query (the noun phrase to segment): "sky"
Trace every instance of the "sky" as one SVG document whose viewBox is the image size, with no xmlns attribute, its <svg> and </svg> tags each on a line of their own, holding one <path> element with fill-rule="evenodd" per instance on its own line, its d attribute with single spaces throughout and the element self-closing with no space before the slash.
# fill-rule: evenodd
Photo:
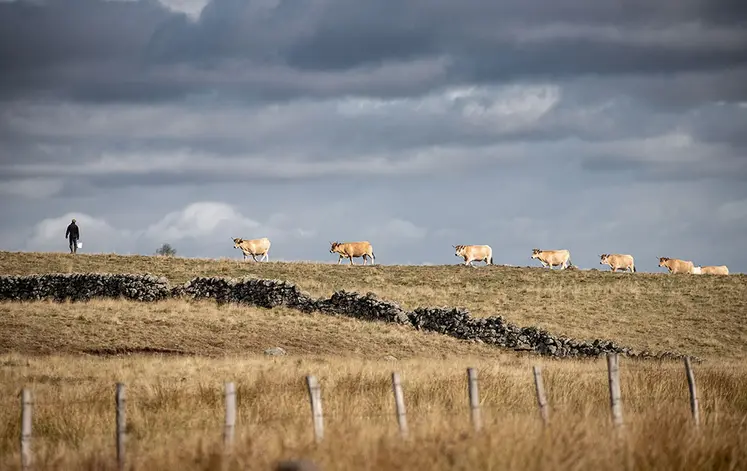
<svg viewBox="0 0 747 471">
<path fill-rule="evenodd" d="M 242 259 L 231 238 L 271 238 L 270 260 L 338 261 L 329 251 L 329 241 L 370 240 L 379 264 L 457 264 L 453 244 L 490 244 L 497 264 L 541 266 L 530 258 L 532 249 L 569 249 L 575 266 L 598 269 L 601 253 L 631 253 L 639 271 L 662 272 L 657 257 L 684 258 L 698 265 L 728 265 L 731 272 L 747 272 L 747 16 L 747 2 L 740 0 L 494 0 L 375 0 L 0 0 L 0 250 L 68 252 L 64 229 L 73 217 L 78 221 L 84 253 L 153 254 L 164 242 L 172 245 L 180 256 Z"/>
</svg>

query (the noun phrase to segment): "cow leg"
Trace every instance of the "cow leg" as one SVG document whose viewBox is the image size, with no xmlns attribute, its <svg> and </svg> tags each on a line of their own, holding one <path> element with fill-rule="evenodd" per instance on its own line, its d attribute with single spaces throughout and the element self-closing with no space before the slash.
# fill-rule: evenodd
<svg viewBox="0 0 747 471">
<path fill-rule="evenodd" d="M 256 256 L 253 252 L 251 255 L 254 261 L 257 262 Z"/>
<path fill-rule="evenodd" d="M 341 264 L 341 261 L 343 257 L 342 255 L 339 255 L 338 260 L 338 265 Z"/>
<path fill-rule="evenodd" d="M 367 263 L 367 255 L 365 254 L 362 256 L 363 260 L 363 265 L 365 266 Z"/>
<path fill-rule="evenodd" d="M 353 257 L 351 254 L 349 257 L 350 263 L 350 265 L 354 265 Z"/>
</svg>

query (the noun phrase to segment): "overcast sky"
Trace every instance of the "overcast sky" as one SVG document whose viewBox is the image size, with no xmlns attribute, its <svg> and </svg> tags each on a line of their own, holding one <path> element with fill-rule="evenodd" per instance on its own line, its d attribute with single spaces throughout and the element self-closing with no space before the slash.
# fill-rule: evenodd
<svg viewBox="0 0 747 471">
<path fill-rule="evenodd" d="M 633 253 L 640 271 L 657 271 L 657 256 L 689 259 L 700 265 L 727 264 L 732 272 L 747 272 L 747 2 L 741 0 L 460 0 L 108 0 L 0 0 L 0 219 L 0 250 L 68 251 L 64 231 L 73 216 L 78 220 L 85 252 L 152 253 L 166 241 L 187 257 L 242 257 L 230 238 L 272 238 L 271 260 L 337 261 L 329 251 L 329 240 L 371 240 L 380 264 L 457 263 L 452 244 L 491 244 L 496 264 L 540 265 L 529 259 L 532 248 L 569 249 L 576 266 L 599 269 L 599 253 Z"/>
</svg>

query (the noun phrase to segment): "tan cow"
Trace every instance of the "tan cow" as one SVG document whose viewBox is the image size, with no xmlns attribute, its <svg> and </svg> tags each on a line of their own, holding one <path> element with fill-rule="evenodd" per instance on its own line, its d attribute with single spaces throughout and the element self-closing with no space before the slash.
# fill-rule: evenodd
<svg viewBox="0 0 747 471">
<path fill-rule="evenodd" d="M 454 245 L 455 251 L 455 256 L 461 257 L 465 260 L 465 265 L 473 266 L 472 261 L 482 261 L 489 265 L 493 264 L 492 248 L 488 245 Z"/>
<path fill-rule="evenodd" d="M 249 254 L 256 261 L 258 261 L 255 256 L 260 255 L 261 257 L 259 261 L 265 260 L 269 261 L 269 257 L 268 253 L 271 246 L 271 242 L 268 238 L 264 237 L 265 238 L 246 240 L 248 239 L 233 238 L 235 248 L 241 249 L 245 261 Z"/>
<path fill-rule="evenodd" d="M 564 249 L 560 250 L 541 250 L 535 247 L 532 251 L 531 259 L 537 259 L 541 262 L 543 267 L 549 266 L 551 269 L 555 266 L 560 266 L 561 270 L 566 268 L 571 262 L 570 254 L 569 250 Z"/>
<path fill-rule="evenodd" d="M 610 266 L 611 271 L 615 272 L 619 269 L 624 270 L 630 270 L 631 274 L 635 272 L 634 256 L 627 254 L 602 254 L 600 260 L 600 264 Z"/>
<path fill-rule="evenodd" d="M 719 266 L 705 266 L 701 267 L 701 274 L 724 275 L 728 275 L 729 273 L 728 267 L 724 265 Z"/>
<path fill-rule="evenodd" d="M 674 259 L 666 257 L 659 257 L 659 267 L 666 267 L 670 274 L 684 273 L 688 274 L 692 274 L 694 270 L 694 265 L 691 261 L 687 261 L 678 259 Z"/>
<path fill-rule="evenodd" d="M 343 258 L 349 258 L 351 265 L 354 265 L 353 257 L 363 257 L 363 265 L 366 265 L 367 257 L 371 259 L 372 266 L 375 264 L 375 257 L 372 246 L 369 241 L 347 242 L 342 243 L 334 241 L 336 242 L 331 242 L 330 253 L 339 253 L 338 266 Z"/>
</svg>

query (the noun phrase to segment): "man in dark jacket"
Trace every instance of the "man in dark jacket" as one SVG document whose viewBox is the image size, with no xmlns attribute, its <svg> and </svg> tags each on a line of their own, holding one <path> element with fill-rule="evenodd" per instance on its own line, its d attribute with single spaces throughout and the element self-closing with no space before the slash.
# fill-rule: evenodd
<svg viewBox="0 0 747 471">
<path fill-rule="evenodd" d="M 79 238 L 79 229 L 76 224 L 76 220 L 73 218 L 71 223 L 67 228 L 66 232 L 65 237 L 69 239 L 69 244 L 70 252 L 73 254 L 77 252 L 77 242 Z"/>
</svg>

